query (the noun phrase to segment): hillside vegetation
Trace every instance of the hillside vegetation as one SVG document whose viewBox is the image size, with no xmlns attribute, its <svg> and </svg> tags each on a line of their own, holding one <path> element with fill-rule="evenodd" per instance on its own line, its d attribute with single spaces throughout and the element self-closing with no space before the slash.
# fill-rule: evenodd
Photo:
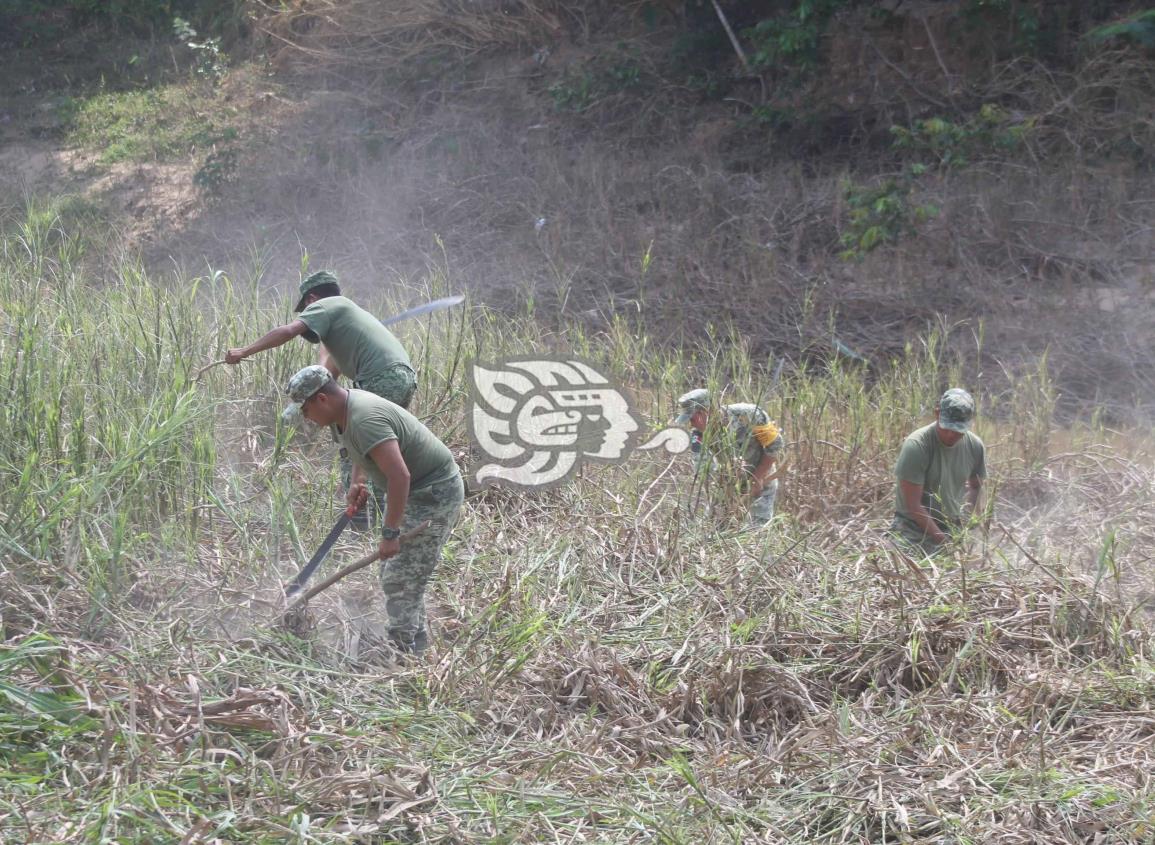
<svg viewBox="0 0 1155 845">
<path fill-rule="evenodd" d="M 0 242 L 0 843 L 664 842 L 669 843 L 1122 843 L 1155 841 L 1151 775 L 1155 670 L 1151 664 L 1155 479 L 1151 433 L 1151 15 L 1117 2 L 720 3 L 745 57 L 739 58 L 712 4 L 298 0 L 288 3 L 0 0 L 0 40 L 12 56 L 0 114 Z M 207 365 L 286 319 L 300 273 L 333 267 L 367 308 L 383 316 L 449 293 L 468 293 L 467 306 L 397 326 L 422 378 L 414 412 L 469 466 L 467 361 L 546 353 L 581 356 L 630 389 L 647 432 L 667 426 L 679 393 L 699 385 L 763 404 L 785 432 L 790 463 L 772 527 L 748 532 L 734 489 L 696 485 L 689 457 L 636 452 L 623 466 L 588 465 L 574 482 L 544 493 L 472 489 L 428 598 L 435 644 L 422 659 L 399 663 L 385 643 L 381 591 L 370 568 L 314 599 L 305 628 L 286 629 L 280 587 L 310 556 L 339 513 L 334 448 L 325 433 L 281 428 L 282 387 L 312 349 L 295 342 L 232 367 Z M 933 561 L 908 559 L 887 542 L 897 448 L 949 384 L 975 392 L 990 473 L 983 512 L 966 542 Z M 373 539 L 347 532 L 324 570 L 360 558 Z"/>
<path fill-rule="evenodd" d="M 153 266 L 244 268 L 256 257 L 278 282 L 297 269 L 302 247 L 365 292 L 423 271 L 444 245 L 463 283 L 492 306 L 517 310 L 528 300 L 551 319 L 599 329 L 624 310 L 693 343 L 711 326 L 733 325 L 759 353 L 799 360 L 805 350 L 837 339 L 882 365 L 939 319 L 984 325 L 985 374 L 1031 364 L 1046 350 L 1065 416 L 1104 412 L 1121 423 L 1150 402 L 1152 314 L 1152 19 L 1141 4 L 1105 0 L 858 3 L 851 0 L 771 0 L 720 4 L 746 59 L 742 65 L 710 2 L 573 3 L 556 0 L 446 4 L 424 0 L 306 0 L 290 4 L 218 2 L 121 3 L 118 17 L 72 1 L 50 15 L 28 0 L 8 0 L 25 15 L 0 15 L 13 48 L 0 177 L 30 193 L 75 194 L 115 219 L 114 258 L 124 243 Z"/>
</svg>

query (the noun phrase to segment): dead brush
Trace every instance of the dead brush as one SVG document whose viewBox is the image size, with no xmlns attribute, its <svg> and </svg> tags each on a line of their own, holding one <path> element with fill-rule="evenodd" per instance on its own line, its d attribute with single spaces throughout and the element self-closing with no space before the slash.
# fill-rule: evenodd
<svg viewBox="0 0 1155 845">
<path fill-rule="evenodd" d="M 429 592 L 434 646 L 410 665 L 383 665 L 365 648 L 384 628 L 380 591 L 370 572 L 355 573 L 313 601 L 317 634 L 307 641 L 260 623 L 282 608 L 280 588 L 330 524 L 337 493 L 332 447 L 324 436 L 279 431 L 280 387 L 308 351 L 289 347 L 241 369 L 207 371 L 191 393 L 194 369 L 248 326 L 281 318 L 284 303 L 237 305 L 222 284 L 197 303 L 140 275 L 128 285 L 35 301 L 41 323 L 63 326 L 31 356 L 0 356 L 8 381 L 44 384 L 43 419 L 64 418 L 58 444 L 25 420 L 0 444 L 3 638 L 0 644 L 0 842 L 198 841 L 672 842 L 1141 842 L 1150 838 L 1155 692 L 1151 632 L 1142 607 L 1149 580 L 1154 468 L 1145 433 L 1125 437 L 1092 424 L 1055 432 L 1050 394 L 1035 385 L 977 424 L 989 447 L 991 509 L 962 546 L 929 562 L 902 556 L 887 543 L 893 453 L 902 436 L 925 420 L 944 383 L 983 383 L 940 335 L 924 334 L 891 371 L 869 375 L 853 368 L 776 370 L 724 332 L 683 353 L 658 349 L 647 334 L 622 322 L 595 336 L 576 326 L 549 332 L 532 317 L 482 313 L 403 335 L 424 375 L 416 407 L 465 454 L 463 360 L 549 350 L 581 351 L 633 389 L 644 429 L 664 427 L 679 393 L 698 383 L 765 406 L 789 440 L 778 520 L 768 531 L 744 531 L 729 492 L 704 489 L 735 509 L 723 520 L 695 507 L 690 456 L 634 455 L 621 466 L 590 465 L 569 485 L 534 495 L 494 489 L 470 497 Z M 156 385 L 183 384 L 194 411 L 173 452 L 156 424 L 133 429 L 152 449 L 116 432 L 137 418 L 101 403 L 106 396 L 152 395 Z M 37 520 L 54 480 L 24 467 L 34 443 L 68 491 L 94 486 L 57 520 Z M 60 280 L 0 263 L 4 315 Z M 71 371 L 93 381 L 86 405 L 71 406 Z M 82 318 L 96 311 L 121 330 L 117 345 Z M 110 478 L 106 469 L 150 460 L 157 471 Z M 351 538 L 335 554 L 365 553 L 364 538 Z M 134 366 L 149 370 L 144 385 L 126 392 Z M 137 320 L 146 301 L 160 319 Z M 979 390 L 983 410 L 1000 400 Z"/>
<path fill-rule="evenodd" d="M 538 43 L 559 32 L 565 13 L 565 3 L 548 0 L 521 0 L 515 3 L 481 2 L 444 3 L 439 0 L 405 0 L 391 3 L 384 0 L 354 0 L 348 3 L 331 0 L 309 0 L 289 6 L 258 1 L 260 30 L 271 40 L 280 56 L 304 69 L 336 71 L 348 67 L 370 68 L 378 72 L 402 68 L 441 50 L 467 56 L 483 52 Z"/>
</svg>

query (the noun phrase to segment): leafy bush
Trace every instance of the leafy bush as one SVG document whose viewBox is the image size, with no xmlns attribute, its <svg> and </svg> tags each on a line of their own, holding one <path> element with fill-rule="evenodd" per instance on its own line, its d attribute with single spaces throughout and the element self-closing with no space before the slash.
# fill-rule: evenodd
<svg viewBox="0 0 1155 845">
<path fill-rule="evenodd" d="M 198 76 L 217 82 L 222 79 L 227 69 L 227 60 L 221 48 L 221 39 L 217 37 L 201 39 L 197 32 L 187 20 L 178 16 L 173 19 L 173 31 L 178 40 L 192 52 L 196 60 L 194 71 Z"/>
<path fill-rule="evenodd" d="M 909 150 L 942 167 L 962 166 L 975 157 L 992 152 L 1012 150 L 1021 145 L 1035 127 L 1035 118 L 1014 116 L 999 106 L 989 103 L 982 106 L 978 113 L 960 122 L 956 122 L 937 116 L 916 121 L 909 127 L 891 126 L 894 148 Z"/>
<path fill-rule="evenodd" d="M 771 70 L 783 65 L 796 69 L 810 70 L 818 63 L 821 39 L 834 15 L 848 4 L 849 0 L 800 0 L 791 10 L 763 20 L 742 33 L 754 45 L 750 63 L 757 70 Z"/>
<path fill-rule="evenodd" d="M 844 184 L 844 197 L 850 210 L 848 229 L 841 235 L 840 242 L 844 249 L 840 256 L 846 259 L 858 258 L 884 244 L 896 242 L 901 236 L 914 232 L 917 224 L 937 214 L 938 209 L 930 205 L 917 205 L 913 199 L 913 183 L 909 176 L 901 179 L 889 179 L 876 186 L 859 185 L 849 181 Z"/>
<path fill-rule="evenodd" d="M 1102 43 L 1115 40 L 1133 43 L 1148 49 L 1155 49 L 1155 8 L 1141 12 L 1121 21 L 1101 26 L 1088 33 L 1087 38 L 1091 43 Z"/>
<path fill-rule="evenodd" d="M 237 149 L 232 144 L 226 144 L 213 149 L 206 157 L 204 162 L 194 175 L 193 180 L 194 185 L 211 197 L 216 197 L 221 194 L 225 185 L 235 180 L 239 170 L 239 157 Z"/>
<path fill-rule="evenodd" d="M 593 76 L 587 72 L 569 75 L 549 86 L 548 91 L 557 110 L 574 111 L 583 111 L 590 107 L 596 98 L 596 91 L 597 85 Z"/>
<path fill-rule="evenodd" d="M 629 90 L 637 90 L 648 82 L 646 72 L 638 61 L 628 55 L 619 57 L 615 61 L 591 63 L 576 73 L 568 73 L 546 89 L 558 110 L 580 112 L 586 111 L 600 99 Z"/>
</svg>

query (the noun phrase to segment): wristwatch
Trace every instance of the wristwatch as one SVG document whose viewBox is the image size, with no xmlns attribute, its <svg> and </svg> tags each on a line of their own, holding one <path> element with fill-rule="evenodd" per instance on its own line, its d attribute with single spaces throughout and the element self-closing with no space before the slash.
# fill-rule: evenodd
<svg viewBox="0 0 1155 845">
<path fill-rule="evenodd" d="M 392 540 L 397 539 L 400 535 L 402 531 L 398 528 L 393 528 L 386 526 L 384 526 L 381 531 L 383 540 Z"/>
</svg>

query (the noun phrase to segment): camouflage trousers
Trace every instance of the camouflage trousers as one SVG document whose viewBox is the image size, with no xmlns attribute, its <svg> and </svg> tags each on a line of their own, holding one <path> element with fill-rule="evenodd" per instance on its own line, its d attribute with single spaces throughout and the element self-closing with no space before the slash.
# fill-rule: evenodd
<svg viewBox="0 0 1155 845">
<path fill-rule="evenodd" d="M 464 485 L 459 475 L 453 479 L 411 492 L 406 508 L 402 528 L 404 533 L 427 519 L 429 524 L 422 533 L 402 544 L 399 554 L 383 562 L 380 571 L 381 586 L 385 596 L 388 633 L 391 641 L 404 651 L 421 651 L 428 642 L 424 601 L 425 589 L 438 564 L 443 546 L 458 518 L 464 499 Z"/>
<path fill-rule="evenodd" d="M 398 363 L 390 366 L 381 372 L 370 378 L 354 381 L 354 388 L 368 391 L 389 400 L 402 407 L 407 409 L 417 388 L 416 374 L 412 368 L 404 364 Z"/>
<path fill-rule="evenodd" d="M 354 382 L 354 387 L 368 391 L 391 401 L 403 408 L 407 409 L 417 388 L 416 376 L 412 368 L 403 364 L 394 364 L 373 378 Z M 370 527 L 385 511 L 385 491 L 379 489 L 374 485 L 370 485 L 372 504 L 368 504 L 359 516 L 356 527 Z M 352 472 L 352 463 L 344 449 L 342 448 L 340 469 L 343 491 L 349 490 Z"/>
<path fill-rule="evenodd" d="M 774 479 L 767 484 L 761 494 L 752 502 L 749 513 L 749 521 L 752 526 L 761 526 L 770 522 L 774 515 L 775 505 L 779 487 L 778 479 Z"/>
</svg>

